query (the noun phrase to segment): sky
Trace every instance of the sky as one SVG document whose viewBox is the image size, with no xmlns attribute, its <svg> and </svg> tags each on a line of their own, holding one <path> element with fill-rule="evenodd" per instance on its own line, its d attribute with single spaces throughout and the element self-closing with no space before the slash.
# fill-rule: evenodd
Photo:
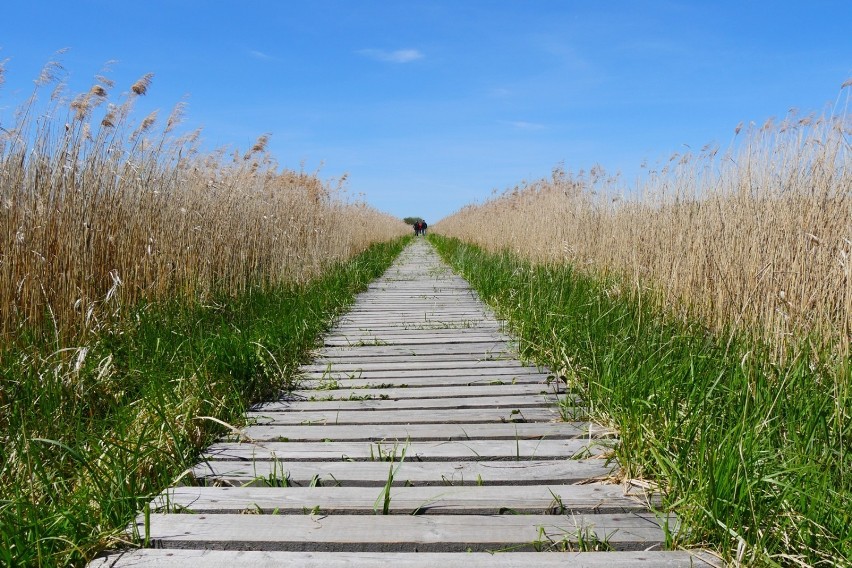
<svg viewBox="0 0 852 568">
<path fill-rule="evenodd" d="M 634 181 L 644 160 L 654 163 L 674 153 L 712 143 L 728 146 L 738 123 L 785 116 L 790 108 L 820 112 L 837 100 L 841 85 L 852 76 L 852 0 L 681 0 L 446 0 L 424 1 L 324 0 L 294 1 L 108 0 L 42 1 L 6 2 L 0 27 L 0 61 L 6 60 L 5 85 L 0 86 L 0 127 L 11 120 L 15 108 L 32 92 L 34 78 L 59 49 L 69 48 L 60 58 L 72 91 L 86 91 L 110 60 L 108 76 L 116 82 L 115 98 L 146 72 L 155 74 L 143 106 L 168 113 L 177 102 L 187 102 L 186 127 L 201 127 L 204 148 L 248 149 L 260 134 L 271 133 L 269 148 L 282 167 L 317 171 L 324 180 L 346 175 L 349 193 L 394 216 L 420 216 L 432 222 L 521 182 L 548 176 L 557 165 L 574 172 L 597 165 Z"/>
</svg>

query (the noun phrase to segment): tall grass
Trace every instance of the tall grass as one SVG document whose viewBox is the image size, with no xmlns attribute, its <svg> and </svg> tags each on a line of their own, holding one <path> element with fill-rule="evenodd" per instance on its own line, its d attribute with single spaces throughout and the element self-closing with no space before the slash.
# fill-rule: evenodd
<svg viewBox="0 0 852 568">
<path fill-rule="evenodd" d="M 793 110 L 784 120 L 736 131 L 738 139 L 725 151 L 708 144 L 698 155 L 674 153 L 668 162 L 649 171 L 636 188 L 627 188 L 617 176 L 609 176 L 599 167 L 573 175 L 557 167 L 551 178 L 522 184 L 483 204 L 467 207 L 434 225 L 435 232 L 474 243 L 492 251 L 509 250 L 538 262 L 569 262 L 587 273 L 623 275 L 624 280 L 613 293 L 652 288 L 661 308 L 703 320 L 709 327 L 757 330 L 782 353 L 788 344 L 806 335 L 833 344 L 839 353 L 848 354 L 852 328 L 852 127 L 847 96 L 832 114 L 798 117 Z"/>
<path fill-rule="evenodd" d="M 85 93 L 66 98 L 60 64 L 47 65 L 32 94 L 11 120 L 0 125 L 0 566 L 80 566 L 102 548 L 121 544 L 125 527 L 144 502 L 192 465 L 200 449 L 222 430 L 221 422 L 239 421 L 247 404 L 286 388 L 318 336 L 361 288 L 384 271 L 401 248 L 409 228 L 401 221 L 347 198 L 342 180 L 327 183 L 314 174 L 279 168 L 267 149 L 266 134 L 246 151 L 203 153 L 199 131 L 184 132 L 180 105 L 162 121 L 156 113 L 134 120 L 134 104 L 152 88 L 152 75 L 144 76 L 116 98 L 112 82 L 103 76 Z"/>
<path fill-rule="evenodd" d="M 280 169 L 267 150 L 268 136 L 263 134 L 248 151 L 202 153 L 199 130 L 181 134 L 182 104 L 164 118 L 155 112 L 134 121 L 133 104 L 152 89 L 152 75 L 145 75 L 117 97 L 111 80 L 100 75 L 89 91 L 65 98 L 61 66 L 54 61 L 45 68 L 31 97 L 19 108 L 13 124 L 0 124 L 0 301 L 0 338 L 47 330 L 76 338 L 113 315 L 118 305 L 129 306 L 179 295 L 202 299 L 219 292 L 237 295 L 250 289 L 311 280 L 324 269 L 365 249 L 368 245 L 406 234 L 406 224 L 346 198 L 341 184 L 325 183 L 314 174 Z"/>
<path fill-rule="evenodd" d="M 482 204 L 469 206 L 434 225 L 434 232 L 480 246 L 496 256 L 436 238 L 446 253 L 515 324 L 531 355 L 559 370 L 584 389 L 599 419 L 612 421 L 622 432 L 620 458 L 628 475 L 657 479 L 689 527 L 687 542 L 715 545 L 729 561 L 751 565 L 846 566 L 852 564 L 849 531 L 852 494 L 850 366 L 852 329 L 852 119 L 848 112 L 851 81 L 844 84 L 836 104 L 821 116 L 789 114 L 784 120 L 737 128 L 729 149 L 708 145 L 698 153 L 676 153 L 630 188 L 598 166 L 573 175 L 557 167 L 550 178 L 522 184 Z"/>
<path fill-rule="evenodd" d="M 569 265 L 537 265 L 509 253 L 487 253 L 469 244 L 433 235 L 429 238 L 519 335 L 523 355 L 550 367 L 567 381 L 570 391 L 584 397 L 593 416 L 619 430 L 621 442 L 616 450 L 624 478 L 656 482 L 683 524 L 675 545 L 711 547 L 733 566 L 852 566 L 852 434 L 848 426 L 852 395 L 848 388 L 852 373 L 851 363 L 804 341 L 795 358 L 776 364 L 770 347 L 744 335 L 709 334 L 704 324 L 666 317 L 638 295 L 611 293 L 620 283 L 616 277 L 590 277 Z"/>
<path fill-rule="evenodd" d="M 333 266 L 307 284 L 283 286 L 233 297 L 227 294 L 215 295 L 202 304 L 179 298 L 131 309 L 128 317 L 91 336 L 85 345 L 55 353 L 48 341 L 0 350 L 0 533 L 0 566 L 79 566 L 103 549 L 125 543 L 124 529 L 145 502 L 176 479 L 187 481 L 185 470 L 195 464 L 199 451 L 224 431 L 221 422 L 240 425 L 247 405 L 273 396 L 292 385 L 296 367 L 306 361 L 317 337 L 369 282 L 384 272 L 405 242 L 399 239 L 391 243 L 377 244 L 350 261 Z"/>
</svg>

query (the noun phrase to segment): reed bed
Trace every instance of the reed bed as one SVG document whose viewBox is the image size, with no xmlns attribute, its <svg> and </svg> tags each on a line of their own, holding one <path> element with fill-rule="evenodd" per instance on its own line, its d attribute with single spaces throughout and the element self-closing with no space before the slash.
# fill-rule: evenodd
<svg viewBox="0 0 852 568">
<path fill-rule="evenodd" d="M 200 131 L 181 132 L 182 104 L 161 120 L 155 112 L 134 122 L 133 104 L 151 88 L 152 75 L 145 75 L 112 103 L 112 82 L 104 76 L 86 93 L 64 98 L 58 63 L 47 65 L 31 98 L 17 110 L 15 124 L 0 124 L 0 306 L 0 339 L 47 329 L 71 337 L 87 332 L 115 314 L 116 308 L 181 296 L 202 300 L 214 293 L 240 294 L 254 288 L 309 281 L 333 264 L 352 257 L 371 244 L 408 233 L 405 223 L 347 198 L 342 183 L 322 181 L 317 174 L 280 169 L 267 150 L 268 135 L 262 135 L 248 151 L 204 153 L 200 148 Z"/>
<path fill-rule="evenodd" d="M 135 120 L 134 107 L 152 86 L 152 76 L 146 75 L 113 100 L 114 83 L 103 76 L 85 93 L 66 98 L 61 67 L 53 62 L 45 68 L 31 97 L 19 108 L 13 121 L 0 124 L 0 566 L 81 566 L 106 547 L 142 545 L 142 538 L 124 530 L 146 502 L 173 481 L 192 482 L 185 475 L 201 449 L 223 432 L 223 422 L 240 423 L 247 405 L 287 389 L 318 336 L 367 284 L 383 272 L 403 246 L 410 229 L 405 223 L 346 196 L 345 180 L 323 181 L 318 174 L 280 168 L 267 149 L 267 134 L 246 151 L 203 152 L 199 133 L 181 126 L 182 106 L 163 119 L 153 113 Z"/>
<path fill-rule="evenodd" d="M 648 172 L 634 189 L 597 167 L 573 175 L 557 167 L 550 178 L 522 184 L 480 205 L 472 205 L 435 224 L 431 240 L 515 329 L 525 355 L 553 369 L 585 398 L 594 418 L 618 429 L 621 439 L 617 452 L 624 476 L 660 489 L 684 525 L 676 544 L 714 548 L 727 563 L 738 566 L 852 566 L 852 539 L 848 536 L 852 506 L 852 390 L 852 351 L 852 127 L 848 89 L 822 117 L 789 114 L 784 120 L 737 130 L 729 150 L 708 146 L 696 154 L 676 154 Z"/>
<path fill-rule="evenodd" d="M 573 175 L 558 167 L 549 178 L 522 184 L 482 204 L 469 206 L 434 225 L 434 232 L 476 244 L 492 251 L 507 250 L 540 263 L 570 263 L 587 273 L 621 275 L 625 284 L 612 290 L 614 294 L 651 289 L 659 307 L 703 320 L 712 330 L 759 330 L 760 336 L 778 347 L 781 357 L 789 344 L 807 337 L 831 342 L 841 353 L 848 354 L 852 327 L 852 152 L 852 119 L 843 106 L 839 112 L 799 117 L 792 111 L 784 120 L 736 131 L 738 138 L 726 152 L 709 145 L 696 155 L 674 153 L 668 162 L 649 171 L 637 188 L 627 188 L 618 176 L 609 176 L 599 167 Z"/>
</svg>

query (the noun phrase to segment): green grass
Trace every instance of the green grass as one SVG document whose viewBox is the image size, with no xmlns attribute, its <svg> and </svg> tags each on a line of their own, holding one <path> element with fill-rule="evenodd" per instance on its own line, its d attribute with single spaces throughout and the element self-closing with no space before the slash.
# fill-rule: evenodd
<svg viewBox="0 0 852 568">
<path fill-rule="evenodd" d="M 852 436 L 849 425 L 852 403 L 849 389 L 852 361 L 810 347 L 821 343 L 804 338 L 788 361 L 773 361 L 770 349 L 751 337 L 710 333 L 698 323 L 683 323 L 650 309 L 654 303 L 636 293 L 625 293 L 622 281 L 585 277 L 566 265 L 538 267 L 507 254 L 490 254 L 460 242 L 433 235 L 429 237 L 446 260 L 459 270 L 521 337 L 522 354 L 559 372 L 588 402 L 591 415 L 618 428 L 622 440 L 617 455 L 627 476 L 658 481 L 665 492 L 665 505 L 675 510 L 688 527 L 675 537 L 675 545 L 715 547 L 727 560 L 753 565 L 852 566 Z"/>
<path fill-rule="evenodd" d="M 121 544 L 123 529 L 151 497 L 193 465 L 200 450 L 225 430 L 219 422 L 239 424 L 248 404 L 273 396 L 290 385 L 298 364 L 305 361 L 317 338 L 362 288 L 384 271 L 409 238 L 374 246 L 348 263 L 330 269 L 324 276 L 304 286 L 252 292 L 240 297 L 221 297 L 202 305 L 176 299 L 167 305 L 147 305 L 131 311 L 130 316 L 91 339 L 85 347 L 56 348 L 62 339 L 50 344 L 19 341 L 0 352 L 0 566 L 53 566 L 82 565 L 101 549 Z"/>
</svg>

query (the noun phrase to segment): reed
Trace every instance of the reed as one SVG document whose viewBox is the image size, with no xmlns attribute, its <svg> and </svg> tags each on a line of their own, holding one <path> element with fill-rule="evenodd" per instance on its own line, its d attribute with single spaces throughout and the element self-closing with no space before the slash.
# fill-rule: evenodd
<svg viewBox="0 0 852 568">
<path fill-rule="evenodd" d="M 611 292 L 617 294 L 640 290 L 652 292 L 658 306 L 686 317 L 698 317 L 714 330 L 753 331 L 774 345 L 782 358 L 791 344 L 806 336 L 832 343 L 839 353 L 848 354 L 852 327 L 852 157 L 849 139 L 852 129 L 848 95 L 825 115 L 798 117 L 794 110 L 782 122 L 770 122 L 739 132 L 728 151 L 709 144 L 696 155 L 674 153 L 667 162 L 647 171 L 642 181 L 631 189 L 617 176 L 609 176 L 600 166 L 573 174 L 556 167 L 550 178 L 523 183 L 482 204 L 469 206 L 434 225 L 434 232 L 472 242 L 491 251 L 506 250 L 541 263 L 570 263 L 589 274 L 623 276 L 623 284 Z"/>
<path fill-rule="evenodd" d="M 264 135 L 247 151 L 205 153 L 201 148 L 200 131 L 179 132 L 183 109 L 179 104 L 164 122 L 153 112 L 136 123 L 133 112 L 134 102 L 152 88 L 153 74 L 143 76 L 113 102 L 112 81 L 102 76 L 87 92 L 65 98 L 59 63 L 47 64 L 31 97 L 18 109 L 14 124 L 0 124 L 0 303 L 0 339 L 7 341 L 23 333 L 50 334 L 69 339 L 83 337 L 136 304 L 181 296 L 202 300 L 216 293 L 241 294 L 253 289 L 309 281 L 334 264 L 365 250 L 368 245 L 408 233 L 405 223 L 347 198 L 343 181 L 326 183 L 316 174 L 279 168 L 267 149 L 268 135 Z"/>
<path fill-rule="evenodd" d="M 267 149 L 269 137 L 264 133 L 246 152 L 203 151 L 199 132 L 182 128 L 183 105 L 177 105 L 164 121 L 156 112 L 135 120 L 134 104 L 153 89 L 153 74 L 145 75 L 114 99 L 112 81 L 100 75 L 86 92 L 65 97 L 60 63 L 46 65 L 31 96 L 19 108 L 12 123 L 0 123 L 0 456 L 0 566 L 82 566 L 103 548 L 128 545 L 127 524 L 164 487 L 184 477 L 201 449 L 221 433 L 221 422 L 239 424 L 248 405 L 288 388 L 318 337 L 359 291 L 385 270 L 404 245 L 408 225 L 346 196 L 345 179 L 324 182 L 318 174 L 280 168 Z"/>
<path fill-rule="evenodd" d="M 574 174 L 557 167 L 549 178 L 521 184 L 479 205 L 471 205 L 434 225 L 431 240 L 518 332 L 523 354 L 561 374 L 584 395 L 594 418 L 620 431 L 618 455 L 625 477 L 653 480 L 684 524 L 677 544 L 714 547 L 726 561 L 735 566 L 848 566 L 852 555 L 848 529 L 852 487 L 850 483 L 850 342 L 852 335 L 852 120 L 848 113 L 852 82 L 845 82 L 835 105 L 820 116 L 791 113 L 781 121 L 736 128 L 728 150 L 709 145 L 697 153 L 675 153 L 664 163 L 648 170 L 634 188 L 597 166 Z"/>
</svg>

